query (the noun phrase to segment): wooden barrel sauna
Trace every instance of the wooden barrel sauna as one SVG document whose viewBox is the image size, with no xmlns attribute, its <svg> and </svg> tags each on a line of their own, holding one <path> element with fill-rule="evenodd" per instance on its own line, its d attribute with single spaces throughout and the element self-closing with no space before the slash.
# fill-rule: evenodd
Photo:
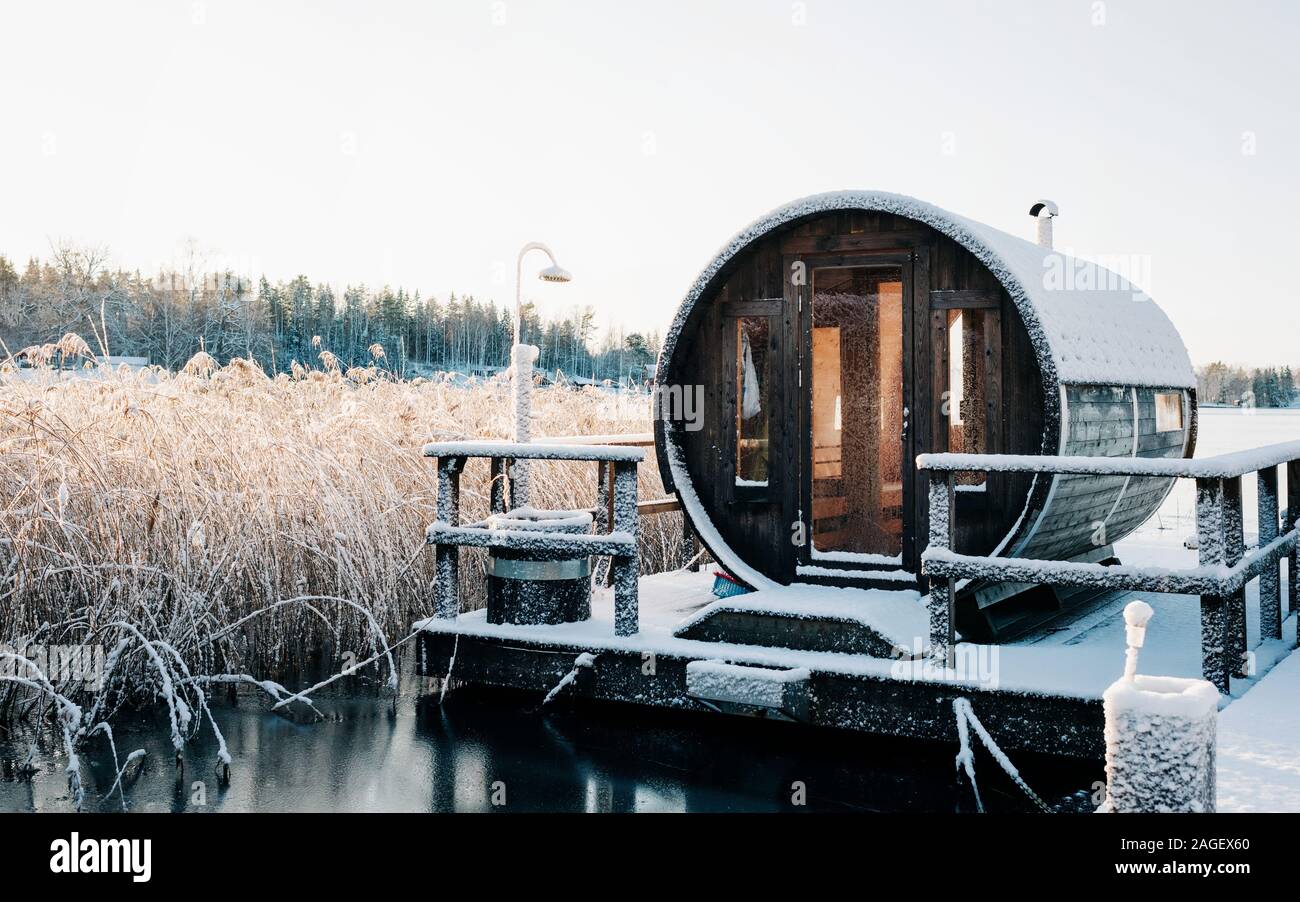
<svg viewBox="0 0 1300 902">
<path fill-rule="evenodd" d="M 940 451 L 1154 457 L 1190 457 L 1196 436 L 1195 378 L 1185 347 L 1166 314 L 1122 274 L 907 197 L 883 192 L 836 192 L 797 200 L 757 220 L 725 244 L 691 286 L 667 334 L 656 371 L 656 437 L 660 471 L 710 552 L 736 578 L 755 588 L 804 582 L 869 587 L 917 588 L 927 523 L 927 496 L 914 464 L 917 454 Z M 1172 487 L 1169 479 L 964 473 L 958 486 L 956 548 L 965 553 L 1101 561 L 1113 558 L 1113 545 L 1152 515 Z M 1020 587 L 975 586 L 977 622 L 965 620 L 966 633 L 1009 634 Z M 1037 599 L 1030 607 L 1061 607 L 1061 598 Z"/>
</svg>

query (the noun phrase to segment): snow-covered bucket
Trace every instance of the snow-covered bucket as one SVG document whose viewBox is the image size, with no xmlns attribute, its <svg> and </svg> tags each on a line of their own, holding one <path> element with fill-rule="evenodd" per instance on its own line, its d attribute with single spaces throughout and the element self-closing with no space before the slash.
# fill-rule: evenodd
<svg viewBox="0 0 1300 902">
<path fill-rule="evenodd" d="M 1137 675 L 1118 679 L 1104 693 L 1107 789 L 1107 810 L 1115 812 L 1213 812 L 1215 807 L 1215 736 L 1219 692 L 1208 680 Z"/>
<path fill-rule="evenodd" d="M 558 545 L 553 549 L 529 552 L 490 547 L 487 565 L 487 620 L 491 623 L 506 623 L 530 625 L 567 623 L 588 620 L 591 615 L 591 575 L 590 556 L 576 556 Z M 593 520 L 591 513 L 586 511 L 541 510 L 522 507 L 505 513 L 491 515 L 488 519 L 488 528 L 517 531 L 534 531 L 560 535 L 590 534 Z"/>
</svg>

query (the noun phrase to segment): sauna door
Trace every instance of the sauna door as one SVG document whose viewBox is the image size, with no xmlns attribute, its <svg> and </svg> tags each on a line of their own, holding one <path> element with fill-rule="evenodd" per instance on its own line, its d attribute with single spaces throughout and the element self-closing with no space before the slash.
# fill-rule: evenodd
<svg viewBox="0 0 1300 902">
<path fill-rule="evenodd" d="M 828 570 L 891 570 L 910 566 L 914 468 L 909 465 L 907 422 L 911 401 L 905 372 L 910 372 L 911 337 L 909 293 L 910 263 L 906 257 L 883 255 L 866 257 L 805 258 L 806 282 L 800 306 L 804 337 L 800 380 L 803 414 L 802 511 L 807 535 L 800 555 L 806 574 L 826 575 Z"/>
</svg>

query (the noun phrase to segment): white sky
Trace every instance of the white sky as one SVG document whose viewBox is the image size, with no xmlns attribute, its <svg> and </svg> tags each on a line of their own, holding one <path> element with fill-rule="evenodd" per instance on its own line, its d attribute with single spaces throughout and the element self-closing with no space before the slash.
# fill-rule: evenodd
<svg viewBox="0 0 1300 902">
<path fill-rule="evenodd" d="M 60 238 L 108 246 L 115 264 L 150 271 L 192 237 L 216 259 L 277 279 L 304 273 L 316 281 L 399 285 L 444 297 L 450 290 L 511 301 L 515 252 L 525 240 L 546 240 L 576 277 L 568 286 L 527 283 L 526 293 L 553 311 L 591 303 L 602 321 L 663 330 L 696 273 L 728 237 L 756 216 L 795 197 L 841 187 L 905 192 L 1030 238 L 1029 203 L 1046 196 L 1061 204 L 1056 246 L 1085 254 L 1137 258 L 1134 273 L 1179 326 L 1195 362 L 1299 363 L 1300 297 L 1295 273 L 1300 149 L 1300 3 L 1145 3 L 1138 0 L 917 3 L 762 0 L 615 3 L 442 0 L 438 2 L 270 3 L 204 2 L 12 3 L 0 13 L 0 168 L 0 251 L 21 263 Z"/>
</svg>

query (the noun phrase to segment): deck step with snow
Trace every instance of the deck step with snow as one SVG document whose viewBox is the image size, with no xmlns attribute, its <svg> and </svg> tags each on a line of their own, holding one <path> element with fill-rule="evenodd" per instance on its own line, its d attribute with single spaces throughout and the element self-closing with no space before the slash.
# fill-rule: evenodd
<svg viewBox="0 0 1300 902">
<path fill-rule="evenodd" d="M 805 668 L 781 669 L 732 664 L 719 660 L 703 660 L 689 662 L 686 667 L 686 689 L 689 696 L 706 702 L 728 713 L 748 713 L 800 721 L 807 720 L 809 670 Z"/>
<path fill-rule="evenodd" d="M 770 590 L 721 599 L 708 605 L 677 626 L 675 637 L 704 641 L 823 652 L 859 654 L 883 658 L 909 658 L 921 647 L 928 628 L 924 611 L 914 592 L 819 590 L 807 586 L 801 593 L 789 590 Z"/>
</svg>

